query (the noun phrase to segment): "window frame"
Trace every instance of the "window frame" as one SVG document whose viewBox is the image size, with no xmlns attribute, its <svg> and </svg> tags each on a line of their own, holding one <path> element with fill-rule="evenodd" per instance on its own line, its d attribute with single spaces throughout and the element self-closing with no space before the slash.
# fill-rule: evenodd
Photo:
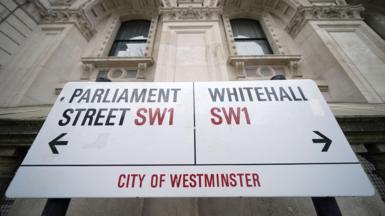
<svg viewBox="0 0 385 216">
<path fill-rule="evenodd" d="M 147 56 L 146 55 L 145 52 L 147 44 L 148 41 L 150 37 L 150 33 L 151 25 L 152 24 L 151 20 L 143 19 L 134 19 L 132 20 L 128 20 L 120 23 L 120 25 L 111 46 L 108 56 L 113 57 L 140 57 L 138 58 Z M 147 37 L 146 35 L 145 39 L 124 39 L 126 40 L 117 39 L 123 30 L 124 25 L 127 23 L 133 22 L 137 22 L 138 21 L 143 21 L 147 22 L 148 26 Z M 117 50 L 119 43 L 123 43 L 138 43 L 143 44 L 143 51 L 144 49 L 143 55 L 135 55 L 123 56 L 113 55 L 113 54 L 122 50 Z"/>
<path fill-rule="evenodd" d="M 104 31 L 98 37 L 100 41 L 95 49 L 95 53 L 80 57 L 83 64 L 83 79 L 88 80 L 96 80 L 99 70 L 106 68 L 121 67 L 129 67 L 137 70 L 137 75 L 135 80 L 128 80 L 126 79 L 118 81 L 150 81 L 154 79 L 154 75 L 153 72 L 148 70 L 154 63 L 154 45 L 156 36 L 159 32 L 159 14 L 154 14 L 147 11 L 142 11 L 142 13 L 134 13 L 130 14 L 128 13 L 120 14 L 118 13 L 111 16 L 107 19 Z M 127 56 L 121 57 L 108 55 L 111 51 L 114 41 L 122 23 L 127 21 L 131 21 L 133 20 L 143 20 L 150 21 L 151 23 L 144 51 L 144 56 Z"/>
<path fill-rule="evenodd" d="M 252 11 L 239 13 L 239 11 L 227 11 L 222 16 L 222 22 L 228 47 L 228 63 L 233 66 L 233 72 L 230 79 L 237 80 L 242 80 L 249 79 L 246 75 L 246 67 L 259 65 L 272 66 L 278 65 L 286 67 L 286 75 L 288 79 L 302 77 L 302 74 L 298 70 L 298 63 L 302 57 L 300 54 L 285 54 L 288 52 L 282 44 L 282 42 L 274 28 L 277 26 L 274 22 L 273 18 L 267 11 Z M 235 19 L 242 19 L 242 18 L 246 19 L 257 20 L 261 27 L 272 50 L 272 54 L 258 55 L 240 55 L 237 51 L 230 20 Z"/>
<path fill-rule="evenodd" d="M 266 43 L 268 45 L 267 48 L 269 52 L 268 53 L 258 54 L 259 53 L 251 54 L 246 54 L 247 56 L 254 55 L 273 55 L 274 53 L 273 49 L 270 43 L 262 26 L 259 20 L 247 18 L 234 18 L 229 20 L 231 25 L 231 29 L 235 44 L 237 53 L 239 53 L 237 42 L 251 41 L 255 41 L 258 45 L 259 44 L 258 41 L 262 41 Z M 251 21 L 255 22 L 257 29 L 258 30 L 262 33 L 262 37 L 253 37 L 241 38 L 235 37 L 234 32 L 233 25 L 235 25 L 231 22 L 235 20 L 240 20 Z"/>
</svg>

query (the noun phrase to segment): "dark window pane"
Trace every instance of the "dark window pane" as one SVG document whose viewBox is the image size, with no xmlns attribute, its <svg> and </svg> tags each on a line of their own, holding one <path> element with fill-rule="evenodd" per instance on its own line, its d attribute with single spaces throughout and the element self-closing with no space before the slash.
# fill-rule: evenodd
<svg viewBox="0 0 385 216">
<path fill-rule="evenodd" d="M 128 41 L 130 42 L 115 42 L 111 55 L 114 56 L 123 57 L 144 56 L 144 52 L 146 44 L 147 43 L 141 42 L 134 42 Z"/>
<path fill-rule="evenodd" d="M 123 22 L 121 26 L 116 38 L 116 40 L 145 40 L 147 39 L 150 26 L 150 21 L 144 20 L 132 20 L 134 21 Z"/>
<path fill-rule="evenodd" d="M 256 55 L 273 54 L 272 50 L 265 35 L 261 26 L 259 22 L 255 20 L 245 19 L 232 19 L 231 22 L 232 29 L 237 49 L 238 55 Z"/>
<path fill-rule="evenodd" d="M 263 40 L 249 40 L 245 41 L 235 41 L 238 54 L 239 55 L 257 55 L 272 54 L 272 53 L 271 49 L 267 41 Z"/>
<path fill-rule="evenodd" d="M 108 79 L 107 75 L 108 73 L 108 69 L 103 69 L 99 70 L 99 71 L 97 75 L 97 79 L 100 78 L 104 79 Z"/>
<path fill-rule="evenodd" d="M 144 56 L 144 52 L 150 26 L 150 21 L 144 20 L 132 20 L 134 21 L 129 21 L 122 23 L 115 40 L 110 53 L 111 56 L 127 57 Z"/>
<path fill-rule="evenodd" d="M 257 72 L 255 67 L 249 67 L 245 69 L 246 73 L 246 76 L 249 77 L 256 77 L 257 76 L 256 72 Z"/>
<path fill-rule="evenodd" d="M 266 37 L 258 21 L 247 19 L 233 19 L 235 20 L 231 20 L 231 24 L 233 33 L 235 39 L 242 38 L 264 38 Z"/>
<path fill-rule="evenodd" d="M 137 69 L 126 69 L 127 74 L 127 78 L 136 78 L 137 74 Z"/>
</svg>

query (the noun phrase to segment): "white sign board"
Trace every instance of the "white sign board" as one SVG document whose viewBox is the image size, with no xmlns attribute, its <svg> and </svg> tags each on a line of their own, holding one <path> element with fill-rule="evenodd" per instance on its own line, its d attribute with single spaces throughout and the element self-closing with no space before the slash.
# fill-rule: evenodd
<svg viewBox="0 0 385 216">
<path fill-rule="evenodd" d="M 43 198 L 64 197 L 226 197 L 313 196 L 369 196 L 374 194 L 373 188 L 334 117 L 314 82 L 310 80 L 289 80 L 281 81 L 207 82 L 183 83 L 69 83 L 63 89 L 6 193 L 7 197 L 39 197 Z"/>
</svg>

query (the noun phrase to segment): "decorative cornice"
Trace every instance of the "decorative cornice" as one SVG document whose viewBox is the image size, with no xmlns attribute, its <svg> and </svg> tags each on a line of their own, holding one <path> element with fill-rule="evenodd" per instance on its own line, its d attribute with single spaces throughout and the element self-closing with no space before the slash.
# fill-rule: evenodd
<svg viewBox="0 0 385 216">
<path fill-rule="evenodd" d="M 72 10 L 74 9 L 53 9 L 42 13 L 42 21 L 41 19 L 42 24 L 74 24 L 79 30 L 84 37 L 88 40 L 93 36 L 96 31 L 82 9 Z"/>
<path fill-rule="evenodd" d="M 338 6 L 314 6 L 300 7 L 287 26 L 286 30 L 294 39 L 297 35 L 302 29 L 309 20 L 362 20 L 360 13 L 365 9 L 360 5 L 351 6 L 349 5 L 340 5 Z"/>
<path fill-rule="evenodd" d="M 219 15 L 222 14 L 222 10 L 219 8 L 202 7 L 200 8 L 189 7 L 187 8 L 173 8 L 161 9 L 159 14 L 163 15 L 163 20 L 165 21 L 192 20 L 208 20 L 219 19 Z"/>
<path fill-rule="evenodd" d="M 279 65 L 286 66 L 288 69 L 286 76 L 289 78 L 298 78 L 302 77 L 298 70 L 298 63 L 302 57 L 301 55 L 246 55 L 248 56 L 242 55 L 238 55 L 234 56 L 229 56 L 228 61 L 231 64 L 235 67 L 236 78 L 246 78 L 246 66 L 259 65 L 272 65 L 276 66 Z"/>
<path fill-rule="evenodd" d="M 145 63 L 149 65 L 152 65 L 154 61 L 152 57 L 121 57 L 110 56 L 106 57 L 82 57 L 81 60 L 83 64 L 89 64 L 94 66 L 95 67 L 121 67 L 136 66 L 140 63 Z"/>
<path fill-rule="evenodd" d="M 246 64 L 255 65 L 259 65 L 263 64 L 266 65 L 290 65 L 291 62 L 298 62 L 300 61 L 302 56 L 300 55 L 246 55 L 248 56 L 242 55 L 239 55 L 235 56 L 229 56 L 228 61 L 231 65 L 238 61 L 242 61 L 246 63 Z"/>
<path fill-rule="evenodd" d="M 51 0 L 50 3 L 52 6 L 69 6 L 76 0 Z"/>
<path fill-rule="evenodd" d="M 177 6 L 180 7 L 192 6 L 199 7 L 203 6 L 204 1 L 202 0 L 177 0 Z"/>
</svg>

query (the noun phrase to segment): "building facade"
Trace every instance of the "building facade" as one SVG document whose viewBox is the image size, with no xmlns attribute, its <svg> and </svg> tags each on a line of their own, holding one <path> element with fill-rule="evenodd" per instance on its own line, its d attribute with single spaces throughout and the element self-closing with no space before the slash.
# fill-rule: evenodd
<svg viewBox="0 0 385 216">
<path fill-rule="evenodd" d="M 385 155 L 385 8 L 381 1 L 309 0 L 33 0 L 0 0 L 0 157 L 1 189 L 3 193 L 64 84 L 68 82 L 91 81 L 136 82 L 222 81 L 267 80 L 282 74 L 288 79 L 311 79 L 315 81 L 332 109 L 354 150 L 362 161 L 378 192 L 374 197 L 336 198 L 343 215 L 385 215 L 384 195 Z M 317 215 L 310 198 L 188 198 L 182 199 L 72 199 L 67 215 L 119 215 L 123 214 L 136 215 Z M 9 215 L 35 215 L 41 213 L 46 200 L 36 199 L 9 200 Z"/>
</svg>

